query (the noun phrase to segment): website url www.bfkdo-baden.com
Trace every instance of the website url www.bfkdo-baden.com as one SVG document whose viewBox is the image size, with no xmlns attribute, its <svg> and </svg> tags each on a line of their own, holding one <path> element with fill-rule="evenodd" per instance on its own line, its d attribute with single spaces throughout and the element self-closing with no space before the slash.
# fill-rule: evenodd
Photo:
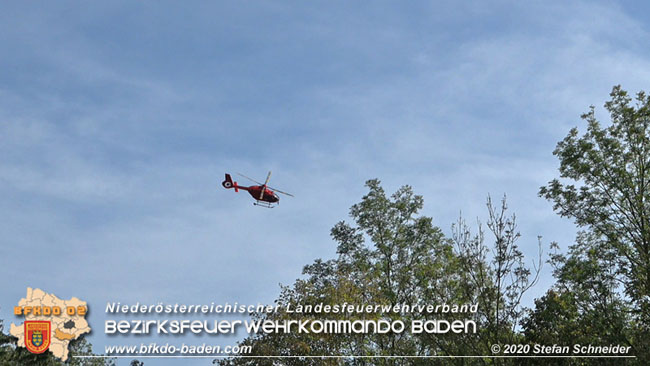
<svg viewBox="0 0 650 366">
<path fill-rule="evenodd" d="M 192 345 L 184 344 L 176 345 L 168 343 L 161 344 L 155 343 L 143 343 L 139 345 L 123 345 L 119 346 L 113 345 L 109 346 L 105 346 L 105 355 L 110 356 L 133 356 L 137 355 L 142 356 L 205 356 L 211 355 L 213 356 L 237 354 L 249 354 L 252 350 L 251 346 L 234 345 L 224 346 L 203 344 L 199 345 Z"/>
</svg>

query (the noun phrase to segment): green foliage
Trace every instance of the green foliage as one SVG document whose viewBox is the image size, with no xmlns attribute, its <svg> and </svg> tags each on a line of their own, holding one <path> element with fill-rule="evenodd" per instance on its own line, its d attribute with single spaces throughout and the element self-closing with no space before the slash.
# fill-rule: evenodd
<svg viewBox="0 0 650 366">
<path fill-rule="evenodd" d="M 540 195 L 554 203 L 554 208 L 560 215 L 574 219 L 577 225 L 585 230 L 565 256 L 555 255 L 554 260 L 560 294 L 573 294 L 577 318 L 582 322 L 591 322 L 595 328 L 591 329 L 603 341 L 616 334 L 616 342 L 632 344 L 641 362 L 650 362 L 649 345 L 650 325 L 650 97 L 641 92 L 636 95 L 636 104 L 632 106 L 632 98 L 619 86 L 615 86 L 610 95 L 612 99 L 604 104 L 610 115 L 611 124 L 604 128 L 596 118 L 594 107 L 581 117 L 587 122 L 587 132 L 580 137 L 577 128 L 572 129 L 567 137 L 559 143 L 554 153 L 560 160 L 560 179 L 555 179 L 540 189 Z"/>
<path fill-rule="evenodd" d="M 413 320 L 443 319 L 448 320 L 472 318 L 477 324 L 478 334 L 412 334 L 408 331 L 400 334 L 254 334 L 241 343 L 254 349 L 248 356 L 395 355 L 487 355 L 492 342 L 516 341 L 515 327 L 521 314 L 520 297 L 536 280 L 528 278 L 532 273 L 523 263 L 523 256 L 515 242 L 519 238 L 513 216 L 506 215 L 505 199 L 498 210 L 489 202 L 488 226 L 495 238 L 494 248 L 485 244 L 482 230 L 474 237 L 464 223 L 456 227 L 454 240 L 445 238 L 440 229 L 433 225 L 432 218 L 417 215 L 424 201 L 406 185 L 388 197 L 377 179 L 366 182 L 369 192 L 349 210 L 353 223 L 339 222 L 332 228 L 331 235 L 337 245 L 337 258 L 329 261 L 317 260 L 303 269 L 304 278 L 296 281 L 293 286 L 283 287 L 277 302 L 283 308 L 288 304 L 398 304 L 456 304 L 479 303 L 478 314 L 434 314 L 418 313 L 392 314 L 327 314 L 327 319 L 394 318 L 409 324 Z M 344 359 L 292 358 L 280 360 L 282 365 L 414 365 L 457 364 L 493 364 L 492 359 L 450 359 L 354 358 Z M 214 362 L 223 365 L 280 365 L 279 359 L 235 357 Z M 271 314 L 257 314 L 256 319 L 323 319 L 323 314 L 288 314 L 280 312 Z M 513 364 L 512 359 L 503 363 Z"/>
<path fill-rule="evenodd" d="M 571 247 L 567 256 L 556 252 L 550 257 L 554 268 L 554 274 L 558 281 L 553 288 L 535 302 L 535 308 L 524 321 L 525 336 L 527 343 L 549 345 L 557 344 L 571 346 L 575 344 L 590 345 L 609 345 L 634 346 L 631 340 L 632 333 L 630 312 L 627 304 L 616 290 L 617 283 L 611 272 L 612 248 L 603 247 L 594 235 L 582 232 L 578 237 L 577 244 Z M 615 364 L 621 360 L 609 359 L 565 359 L 557 360 L 558 364 L 574 365 L 591 364 Z M 639 354 L 638 350 L 633 349 L 634 354 Z"/>
</svg>

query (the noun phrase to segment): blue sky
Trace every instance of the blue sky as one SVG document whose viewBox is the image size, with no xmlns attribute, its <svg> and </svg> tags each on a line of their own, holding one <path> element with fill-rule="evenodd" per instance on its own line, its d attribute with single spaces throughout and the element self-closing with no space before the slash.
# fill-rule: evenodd
<svg viewBox="0 0 650 366">
<path fill-rule="evenodd" d="M 470 222 L 485 215 L 485 198 L 507 193 L 510 207 L 519 217 L 524 252 L 534 254 L 537 234 L 566 248 L 576 232 L 570 221 L 555 216 L 549 203 L 537 197 L 537 188 L 556 176 L 555 144 L 574 126 L 582 126 L 579 116 L 593 103 L 602 121 L 608 121 L 601 107 L 615 83 L 632 92 L 649 89 L 650 70 L 648 6 L 640 3 L 578 2 L 398 2 L 137 2 L 16 2 L 4 4 L 0 19 L 0 219 L 3 290 L 0 299 L 0 318 L 15 323 L 11 308 L 31 285 L 65 298 L 76 296 L 89 301 L 94 332 L 89 338 L 97 350 L 118 342 L 106 339 L 101 329 L 105 302 L 211 302 L 270 303 L 279 294 L 278 284 L 292 284 L 307 262 L 336 255 L 328 231 L 364 193 L 363 181 L 379 177 L 390 192 L 407 183 L 426 199 L 424 211 L 447 233 L 461 211 Z M 240 171 L 261 180 L 272 169 L 271 185 L 295 194 L 272 211 L 252 207 L 250 197 L 220 188 L 224 172 Z M 553 282 L 548 269 L 529 302 Z"/>
</svg>

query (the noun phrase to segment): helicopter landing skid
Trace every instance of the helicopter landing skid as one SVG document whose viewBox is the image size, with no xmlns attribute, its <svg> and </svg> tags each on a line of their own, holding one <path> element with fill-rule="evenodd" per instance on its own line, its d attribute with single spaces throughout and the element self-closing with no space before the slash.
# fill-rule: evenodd
<svg viewBox="0 0 650 366">
<path fill-rule="evenodd" d="M 275 207 L 276 206 L 272 204 L 267 202 L 262 201 L 258 201 L 253 203 L 254 206 L 258 206 L 271 209 Z"/>
</svg>

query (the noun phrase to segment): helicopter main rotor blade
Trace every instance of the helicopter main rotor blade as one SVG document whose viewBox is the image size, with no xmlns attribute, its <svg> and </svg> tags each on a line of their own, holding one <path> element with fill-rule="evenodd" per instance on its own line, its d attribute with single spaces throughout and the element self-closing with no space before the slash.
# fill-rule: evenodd
<svg viewBox="0 0 650 366">
<path fill-rule="evenodd" d="M 266 180 L 264 184 L 265 187 L 267 184 L 270 179 L 271 173 L 271 172 L 270 170 L 267 176 Z"/>
<path fill-rule="evenodd" d="M 270 180 L 271 172 L 270 170 L 267 176 L 264 184 L 263 185 L 262 189 L 260 193 L 260 198 L 258 199 L 262 200 L 263 196 L 267 186 L 268 181 Z"/>
<path fill-rule="evenodd" d="M 236 173 L 239 175 L 251 181 L 260 185 L 264 185 L 263 184 L 255 180 L 240 173 Z"/>
<path fill-rule="evenodd" d="M 274 191 L 275 192 L 277 192 L 288 196 L 295 197 L 295 196 L 289 193 L 285 192 L 282 191 L 272 187 L 267 187 L 270 189 Z"/>
</svg>

